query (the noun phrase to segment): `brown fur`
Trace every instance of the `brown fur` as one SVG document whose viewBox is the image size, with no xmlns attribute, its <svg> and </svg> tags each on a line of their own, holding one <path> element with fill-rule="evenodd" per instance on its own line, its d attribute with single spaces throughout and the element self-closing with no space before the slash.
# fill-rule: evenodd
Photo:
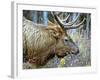
<svg viewBox="0 0 100 80">
<path fill-rule="evenodd" d="M 63 30 L 59 27 L 41 27 L 44 25 L 37 25 L 28 20 L 24 18 L 23 23 L 23 51 L 24 55 L 26 54 L 28 55 L 24 58 L 28 58 L 26 59 L 31 63 L 33 63 L 37 65 L 37 66 L 44 65 L 48 60 L 48 59 L 52 58 L 55 54 L 55 50 L 54 50 L 59 41 L 63 38 L 64 34 Z"/>
<path fill-rule="evenodd" d="M 36 24 L 24 18 L 23 19 L 23 59 L 25 63 L 26 61 L 32 64 L 35 64 L 37 68 L 38 67 L 46 64 L 48 60 L 53 58 L 56 54 L 58 57 L 62 57 L 66 56 L 66 53 L 70 53 L 72 52 L 76 53 L 78 49 L 77 47 L 71 39 L 70 39 L 65 43 L 69 43 L 65 45 L 64 41 L 66 40 L 63 38 L 68 37 L 69 39 L 68 35 L 65 35 L 64 31 L 62 29 L 59 25 L 51 23 L 51 22 L 48 23 L 48 27 L 41 24 Z"/>
</svg>

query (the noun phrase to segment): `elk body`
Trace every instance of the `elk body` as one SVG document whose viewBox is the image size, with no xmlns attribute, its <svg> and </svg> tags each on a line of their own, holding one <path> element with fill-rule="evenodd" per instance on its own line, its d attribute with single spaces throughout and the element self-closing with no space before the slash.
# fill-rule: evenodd
<svg viewBox="0 0 100 80">
<path fill-rule="evenodd" d="M 23 45 L 24 55 L 27 51 L 27 56 L 28 55 L 27 57 L 34 60 L 37 66 L 38 65 L 42 65 L 46 62 L 47 58 L 51 56 L 52 54 L 53 56 L 53 50 L 55 49 L 56 45 L 59 41 L 60 40 L 62 39 L 64 34 L 63 30 L 59 27 L 50 28 L 46 28 L 42 25 L 37 25 L 28 20 L 27 21 L 24 17 L 23 32 Z M 26 51 L 24 50 L 28 50 Z"/>
<path fill-rule="evenodd" d="M 59 25 L 56 25 L 52 24 L 52 26 L 46 27 L 45 26 L 40 24 L 36 24 L 32 22 L 29 20 L 27 20 L 24 16 L 23 19 L 23 54 L 25 59 L 28 59 L 23 61 L 28 61 L 33 64 L 35 64 L 38 68 L 38 66 L 45 65 L 47 61 L 56 55 L 59 57 L 63 57 L 67 55 L 67 53 L 71 53 L 75 54 L 79 53 L 79 49 L 78 48 L 71 38 L 69 37 L 65 31 L 67 29 L 64 29 L 64 25 L 61 22 L 56 14 L 53 14 L 54 17 L 58 24 Z M 80 25 L 84 22 L 83 20 Z"/>
</svg>

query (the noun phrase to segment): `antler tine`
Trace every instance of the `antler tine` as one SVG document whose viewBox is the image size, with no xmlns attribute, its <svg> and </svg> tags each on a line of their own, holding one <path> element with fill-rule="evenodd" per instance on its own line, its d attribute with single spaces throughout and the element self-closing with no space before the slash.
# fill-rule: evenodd
<svg viewBox="0 0 100 80">
<path fill-rule="evenodd" d="M 74 25 L 78 19 L 80 15 L 80 13 L 78 13 L 77 17 L 71 22 L 66 23 L 62 22 L 68 19 L 70 15 L 68 15 L 66 19 L 62 20 L 59 18 L 55 12 L 51 12 L 52 16 L 56 19 L 55 20 L 60 26 L 64 31 L 66 30 L 79 28 L 79 26 L 83 24 L 86 19 L 85 17 L 80 23 L 79 23 L 75 25 Z"/>
<path fill-rule="evenodd" d="M 65 29 L 63 24 L 61 24 L 60 19 L 55 13 L 56 12 L 51 12 L 52 16 L 56 19 L 54 19 L 60 26 L 65 32 L 65 35 L 67 35 L 66 30 L 67 29 Z"/>
<path fill-rule="evenodd" d="M 85 17 L 81 22 L 75 25 L 72 26 L 74 27 L 70 27 L 66 26 L 65 27 L 66 30 L 70 29 L 74 29 L 79 28 L 79 26 L 83 24 L 86 19 Z"/>
<path fill-rule="evenodd" d="M 59 21 L 60 19 L 60 22 L 64 22 L 67 21 L 70 16 L 70 14 L 68 14 L 66 18 L 62 20 L 57 16 L 59 16 L 63 13 L 61 12 L 60 12 L 57 14 L 56 14 L 53 12 L 51 12 L 51 13 L 54 18 L 54 13 L 57 17 Z"/>
<path fill-rule="evenodd" d="M 62 14 L 62 12 L 60 12 L 57 14 L 58 16 Z"/>
<path fill-rule="evenodd" d="M 54 17 L 56 22 L 59 24 L 62 29 L 64 29 L 64 25 L 61 23 L 60 18 L 54 13 L 56 12 L 51 12 L 52 16 Z"/>
<path fill-rule="evenodd" d="M 80 13 L 78 13 L 77 17 L 71 22 L 66 23 L 62 22 L 61 21 L 62 25 L 67 26 L 72 26 L 75 22 L 76 24 L 76 22 L 78 19 L 80 15 Z M 59 20 L 60 20 L 60 19 L 59 18 Z"/>
<path fill-rule="evenodd" d="M 65 23 L 63 22 L 65 21 L 70 17 L 70 13 L 64 20 L 61 20 L 53 11 L 53 16 L 54 14 L 56 18 L 62 26 L 72 26 L 75 22 L 76 24 L 76 22 L 78 19 L 80 15 L 80 12 L 75 19 L 71 22 Z"/>
<path fill-rule="evenodd" d="M 61 21 L 63 22 L 67 21 L 70 16 L 70 14 L 68 14 L 68 16 L 64 19 Z"/>
</svg>

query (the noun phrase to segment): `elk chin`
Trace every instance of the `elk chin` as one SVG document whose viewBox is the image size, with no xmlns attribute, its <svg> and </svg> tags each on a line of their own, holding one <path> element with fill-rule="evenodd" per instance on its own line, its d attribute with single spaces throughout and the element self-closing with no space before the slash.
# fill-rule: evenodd
<svg viewBox="0 0 100 80">
<path fill-rule="evenodd" d="M 58 58 L 63 58 L 68 55 L 65 53 L 58 53 L 56 54 Z"/>
</svg>

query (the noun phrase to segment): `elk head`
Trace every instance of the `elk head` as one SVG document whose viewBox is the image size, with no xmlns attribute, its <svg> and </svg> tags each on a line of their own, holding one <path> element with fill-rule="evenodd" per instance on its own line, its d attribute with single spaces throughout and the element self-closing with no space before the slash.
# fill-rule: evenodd
<svg viewBox="0 0 100 80">
<path fill-rule="evenodd" d="M 55 50 L 56 55 L 60 58 L 61 56 L 61 58 L 67 55 L 68 54 L 75 54 L 75 55 L 79 53 L 79 48 L 78 47 L 68 34 L 67 31 L 73 29 L 79 28 L 81 24 L 82 25 L 86 19 L 85 18 L 80 22 L 77 24 L 75 24 L 77 21 L 80 15 L 81 14 L 78 14 L 74 21 L 69 22 L 65 23 L 68 19 L 70 17 L 70 13 L 65 19 L 61 20 L 60 17 L 55 13 L 57 12 L 51 12 L 52 16 L 54 17 L 54 21 L 62 28 L 65 34 L 64 35 L 62 39 L 63 40 L 60 40 L 56 46 L 56 52 Z"/>
</svg>

